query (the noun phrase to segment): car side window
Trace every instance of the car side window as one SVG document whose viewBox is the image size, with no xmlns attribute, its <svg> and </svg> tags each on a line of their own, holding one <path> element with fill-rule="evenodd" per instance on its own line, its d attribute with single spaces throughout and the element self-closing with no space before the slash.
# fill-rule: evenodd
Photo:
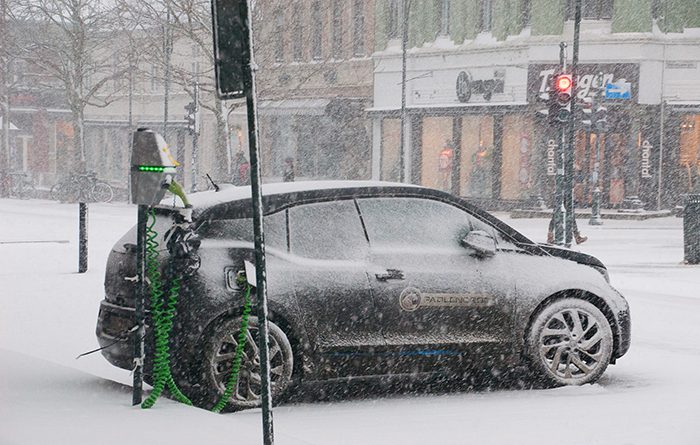
<svg viewBox="0 0 700 445">
<path fill-rule="evenodd" d="M 365 258 L 368 250 L 367 241 L 354 201 L 350 200 L 338 201 L 300 205 L 289 209 L 290 239 L 290 250 L 292 254 L 308 258 L 330 260 L 361 260 Z"/>
<path fill-rule="evenodd" d="M 201 226 L 199 233 L 203 238 L 218 239 L 227 239 L 254 242 L 253 226 L 253 222 L 252 218 L 241 218 L 237 219 L 220 219 L 209 221 Z M 273 214 L 264 216 L 263 221 L 264 238 L 266 246 L 279 249 L 287 250 L 286 221 L 285 211 L 281 211 Z"/>
<path fill-rule="evenodd" d="M 359 207 L 366 226 L 370 242 L 373 247 L 396 248 L 410 248 L 453 249 L 460 248 L 460 241 L 471 230 L 483 230 L 488 226 L 457 207 L 441 202 L 433 200 L 416 198 L 368 198 L 358 200 Z"/>
</svg>

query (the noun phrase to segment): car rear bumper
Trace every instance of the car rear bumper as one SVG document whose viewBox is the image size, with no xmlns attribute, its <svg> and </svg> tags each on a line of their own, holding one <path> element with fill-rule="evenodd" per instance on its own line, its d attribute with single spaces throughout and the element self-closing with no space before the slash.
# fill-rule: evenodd
<svg viewBox="0 0 700 445">
<path fill-rule="evenodd" d="M 100 308 L 96 330 L 96 335 L 99 343 L 102 348 L 101 353 L 111 364 L 120 368 L 129 370 L 133 369 L 134 349 L 134 329 L 136 325 L 135 314 L 135 309 L 116 305 L 103 300 L 100 305 Z"/>
</svg>

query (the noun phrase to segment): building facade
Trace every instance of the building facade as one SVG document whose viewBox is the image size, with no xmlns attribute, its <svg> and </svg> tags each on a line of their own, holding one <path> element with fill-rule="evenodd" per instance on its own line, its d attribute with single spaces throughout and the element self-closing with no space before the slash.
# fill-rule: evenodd
<svg viewBox="0 0 700 445">
<path fill-rule="evenodd" d="M 292 169 L 295 180 L 336 179 L 369 179 L 371 166 L 371 126 L 364 110 L 372 106 L 373 84 L 374 19 L 375 0 L 297 0 L 283 4 L 267 1 L 257 2 L 254 18 L 256 26 L 256 59 L 260 69 L 257 76 L 259 105 L 260 141 L 262 150 L 263 176 L 266 181 L 283 180 L 285 170 Z"/>
<path fill-rule="evenodd" d="M 409 49 L 407 53 L 404 173 L 409 182 L 442 189 L 470 198 L 489 208 L 524 207 L 540 196 L 548 203 L 553 202 L 557 139 L 545 111 L 549 80 L 560 63 L 560 42 L 567 42 L 566 57 L 571 64 L 574 34 L 573 1 L 442 0 L 413 4 L 409 14 Z M 610 208 L 638 207 L 665 208 L 676 206 L 682 194 L 692 192 L 700 162 L 698 122 L 700 111 L 700 11 L 690 8 L 694 2 L 660 1 L 583 0 L 576 98 L 579 107 L 597 89 L 601 72 L 604 85 L 597 102 L 608 110 L 607 130 L 595 134 L 588 126 L 576 125 L 574 195 L 580 206 L 591 205 L 596 152 L 600 160 L 599 174 L 603 206 Z M 396 181 L 399 177 L 402 58 L 400 35 L 403 1 L 383 0 L 377 6 L 377 51 L 374 55 L 374 106 L 368 111 L 373 120 L 373 178 Z"/>
</svg>

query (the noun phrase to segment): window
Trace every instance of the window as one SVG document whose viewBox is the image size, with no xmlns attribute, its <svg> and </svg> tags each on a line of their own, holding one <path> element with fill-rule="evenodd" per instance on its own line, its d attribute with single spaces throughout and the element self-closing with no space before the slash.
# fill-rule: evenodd
<svg viewBox="0 0 700 445">
<path fill-rule="evenodd" d="M 438 35 L 445 36 L 450 35 L 451 15 L 451 0 L 438 0 Z"/>
<path fill-rule="evenodd" d="M 584 20 L 594 20 L 611 19 L 613 11 L 613 0 L 581 0 L 581 18 Z M 575 8 L 576 0 L 567 0 L 567 20 L 575 20 Z"/>
<path fill-rule="evenodd" d="M 293 50 L 292 54 L 294 61 L 299 61 L 303 60 L 303 12 L 301 4 L 296 4 L 293 9 L 292 22 L 293 22 L 292 39 Z"/>
<path fill-rule="evenodd" d="M 202 238 L 235 240 L 254 243 L 253 222 L 252 218 L 240 218 L 238 219 L 221 219 L 209 221 L 203 225 L 198 231 Z M 266 247 L 287 251 L 286 211 L 281 211 L 274 214 L 264 216 L 263 220 L 264 226 L 264 234 Z"/>
<path fill-rule="evenodd" d="M 432 200 L 415 198 L 371 198 L 358 200 L 361 213 L 365 223 L 371 246 L 375 247 L 395 249 L 451 249 L 460 248 L 460 241 L 472 228 L 472 223 L 475 219 L 462 210 L 448 204 Z"/>
<path fill-rule="evenodd" d="M 364 0 L 353 0 L 354 35 L 353 42 L 353 52 L 355 56 L 365 56 L 365 42 L 364 38 L 365 30 L 365 14 L 364 10 L 365 6 Z"/>
<path fill-rule="evenodd" d="M 275 13 L 275 42 L 274 46 L 275 60 L 276 62 L 280 62 L 284 61 L 284 30 L 285 24 L 284 9 L 278 9 Z"/>
<path fill-rule="evenodd" d="M 400 38 L 401 25 L 400 2 L 402 0 L 388 0 L 388 20 L 387 33 L 389 39 L 396 39 Z"/>
<path fill-rule="evenodd" d="M 488 32 L 492 31 L 493 17 L 493 0 L 480 0 L 479 28 L 480 32 Z"/>
<path fill-rule="evenodd" d="M 292 254 L 308 258 L 326 260 L 361 260 L 365 258 L 368 248 L 367 241 L 354 202 L 350 200 L 340 201 L 302 205 L 289 209 L 290 237 L 290 249 Z"/>
<path fill-rule="evenodd" d="M 323 13 L 321 1 L 315 1 L 312 5 L 312 57 L 314 60 L 318 60 L 322 59 L 322 48 L 323 26 Z"/>
<path fill-rule="evenodd" d="M 342 57 L 343 41 L 343 0 L 333 0 L 332 9 L 332 53 L 333 57 L 338 58 Z"/>
</svg>

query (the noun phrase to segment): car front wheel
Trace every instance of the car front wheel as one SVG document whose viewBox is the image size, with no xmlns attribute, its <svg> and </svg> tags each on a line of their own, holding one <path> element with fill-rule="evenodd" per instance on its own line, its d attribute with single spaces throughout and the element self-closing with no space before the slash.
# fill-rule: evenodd
<svg viewBox="0 0 700 445">
<path fill-rule="evenodd" d="M 602 376 L 610 361 L 613 350 L 613 338 L 609 322 L 601 311 L 592 304 L 584 300 L 568 298 L 556 301 L 545 308 L 535 319 L 529 337 L 529 351 L 532 370 L 548 384 L 556 386 L 592 383 Z"/>
<path fill-rule="evenodd" d="M 207 405 L 213 406 L 221 399 L 230 380 L 240 336 L 242 317 L 235 317 L 223 321 L 214 329 L 204 348 L 203 372 L 204 388 L 207 394 Z M 244 344 L 240 371 L 233 387 L 233 391 L 224 410 L 233 411 L 261 406 L 261 372 L 259 348 L 259 325 L 257 317 L 250 316 Z M 292 349 L 288 338 L 278 326 L 269 321 L 269 351 L 272 401 L 279 398 L 285 391 L 291 380 L 293 365 Z"/>
</svg>

